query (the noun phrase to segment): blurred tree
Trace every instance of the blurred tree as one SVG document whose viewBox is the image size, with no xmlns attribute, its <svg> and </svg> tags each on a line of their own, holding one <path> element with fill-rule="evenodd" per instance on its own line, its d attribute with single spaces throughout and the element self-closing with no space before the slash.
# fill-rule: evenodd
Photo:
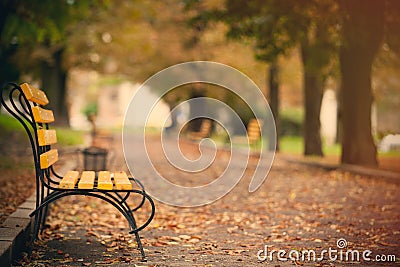
<svg viewBox="0 0 400 267">
<path fill-rule="evenodd" d="M 18 69 L 12 64 L 10 60 L 12 55 L 15 53 L 16 47 L 15 39 L 13 40 L 9 40 L 5 42 L 2 34 L 3 30 L 6 25 L 7 18 L 9 13 L 15 13 L 16 6 L 12 4 L 13 0 L 5 0 L 0 2 L 0 80 L 1 82 L 17 80 L 19 75 Z"/>
<path fill-rule="evenodd" d="M 95 70 L 103 74 L 118 74 L 132 80 L 141 82 L 157 72 L 174 64 L 180 63 L 195 59 L 205 60 L 210 58 L 211 52 L 203 45 L 193 42 L 195 35 L 200 35 L 201 29 L 188 29 L 185 22 L 188 18 L 188 14 L 184 12 L 181 0 L 149 1 L 140 1 L 123 0 L 110 2 L 106 10 L 101 10 L 96 14 L 97 20 L 86 27 L 80 28 L 71 37 L 73 53 L 71 59 L 76 65 Z M 88 37 L 82 39 L 82 35 Z"/>
<path fill-rule="evenodd" d="M 270 64 L 269 71 L 269 78 L 268 82 L 269 86 L 269 103 L 273 116 L 275 119 L 275 123 L 277 132 L 276 139 L 276 146 L 275 150 L 278 151 L 280 150 L 279 141 L 279 136 L 281 131 L 280 128 L 281 122 L 279 114 L 279 81 L 278 82 L 279 74 L 279 67 L 278 62 L 274 61 Z M 270 151 L 272 148 L 271 146 Z"/>
<path fill-rule="evenodd" d="M 342 81 L 341 96 L 342 142 L 342 154 L 341 159 L 342 163 L 375 166 L 377 165 L 377 152 L 371 132 L 371 107 L 373 100 L 373 95 L 371 85 L 371 68 L 376 55 L 383 42 L 381 41 L 386 41 L 386 46 L 392 47 L 393 51 L 399 51 L 400 37 L 400 2 L 392 0 L 387 1 L 373 0 L 367 2 L 360 0 L 339 1 L 343 16 L 343 43 L 340 49 L 340 57 Z"/>
<path fill-rule="evenodd" d="M 157 64 L 162 66 L 163 57 L 159 55 L 158 45 L 162 46 L 163 42 L 159 43 L 156 27 L 157 22 L 156 17 L 159 3 L 153 3 L 149 1 L 138 1 L 123 0 L 119 1 L 110 1 L 106 9 L 99 9 L 95 16 L 85 27 L 76 27 L 76 31 L 70 37 L 71 46 L 69 51 L 71 56 L 69 60 L 72 65 L 82 67 L 80 68 L 94 70 L 101 74 L 122 76 L 132 80 L 139 81 L 144 80 L 150 74 L 154 74 Z"/>
<path fill-rule="evenodd" d="M 271 103 L 274 114 L 278 115 L 277 109 L 279 100 L 276 96 L 277 79 L 272 76 L 278 75 L 275 63 L 279 55 L 284 55 L 294 47 L 300 44 L 304 71 L 304 100 L 305 112 L 304 133 L 304 155 L 315 155 L 322 156 L 322 144 L 320 134 L 320 122 L 319 117 L 323 91 L 326 79 L 331 73 L 333 59 L 337 46 L 337 5 L 335 1 L 309 0 L 305 1 L 277 0 L 251 0 L 245 2 L 233 1 L 226 1 L 223 8 L 210 10 L 198 13 L 192 20 L 192 25 L 206 25 L 213 20 L 224 21 L 229 27 L 227 35 L 232 38 L 243 40 L 249 39 L 255 41 L 255 48 L 256 58 L 263 61 L 272 63 L 270 73 L 270 99 L 277 103 Z M 193 9 L 199 4 L 200 0 L 187 0 L 187 6 Z"/>
<path fill-rule="evenodd" d="M 123 0 L 110 2 L 107 9 L 99 10 L 89 24 L 84 27 L 75 27 L 73 32 L 69 39 L 68 56 L 68 65 L 77 66 L 89 69 L 93 69 L 102 74 L 118 76 L 137 82 L 142 82 L 152 75 L 166 67 L 191 60 L 212 60 L 235 66 L 244 62 L 259 66 L 260 63 L 255 64 L 253 57 L 249 56 L 245 46 L 238 43 L 227 43 L 223 35 L 226 27 L 221 27 L 212 30 L 200 27 L 188 28 L 186 23 L 192 13 L 186 11 L 181 0 L 151 1 L 137 1 Z M 193 85 L 176 90 L 164 97 L 171 109 L 180 102 L 196 96 L 212 96 L 222 100 L 229 98 L 231 106 L 240 105 L 239 101 L 232 101 L 226 91 L 206 86 Z M 246 124 L 249 119 L 246 112 L 238 108 Z M 159 93 L 163 88 L 162 84 L 151 89 Z M 234 56 L 228 48 L 237 50 Z M 245 71 L 253 71 L 253 65 Z"/>
<path fill-rule="evenodd" d="M 400 55 L 400 1 L 396 0 L 386 0 L 385 11 L 385 43 L 389 46 L 392 51 L 398 55 Z"/>
<path fill-rule="evenodd" d="M 400 132 L 400 122 L 399 118 L 400 112 L 399 108 L 400 104 L 400 74 L 400 53 L 395 53 L 388 44 L 384 44 L 378 53 L 374 61 L 372 71 L 372 80 L 371 80 L 374 99 L 374 103 L 376 103 L 378 119 L 377 122 L 377 136 L 379 140 L 388 134 L 392 133 L 392 134 Z"/>
<path fill-rule="evenodd" d="M 50 100 L 49 107 L 54 110 L 58 124 L 67 124 L 66 89 L 66 82 L 68 66 L 65 61 L 65 52 L 68 47 L 68 38 L 74 30 L 74 27 L 80 27 L 97 9 L 105 6 L 105 2 L 101 0 L 83 1 L 66 0 L 62 1 L 42 0 L 6 0 L 1 3 L 0 35 L 1 37 L 0 48 L 1 58 L 6 60 L 1 61 L 1 69 L 12 69 L 6 66 L 12 62 L 14 67 L 21 73 L 25 73 L 33 75 L 41 79 L 42 87 L 47 93 Z M 15 80 L 17 75 L 6 74 L 1 77 L 5 80 Z"/>
</svg>

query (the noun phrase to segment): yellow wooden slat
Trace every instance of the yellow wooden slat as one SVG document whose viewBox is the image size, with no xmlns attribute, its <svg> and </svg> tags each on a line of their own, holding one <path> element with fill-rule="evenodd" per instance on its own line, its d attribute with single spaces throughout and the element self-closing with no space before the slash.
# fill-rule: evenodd
<svg viewBox="0 0 400 267">
<path fill-rule="evenodd" d="M 261 129 L 262 121 L 260 120 L 255 119 L 251 119 L 249 122 L 247 129 L 249 142 L 252 143 L 256 141 L 260 138 L 261 134 Z"/>
<path fill-rule="evenodd" d="M 97 187 L 98 189 L 107 190 L 112 190 L 113 188 L 113 184 L 111 180 L 111 173 L 108 171 L 100 171 L 98 175 L 98 183 Z"/>
<path fill-rule="evenodd" d="M 83 171 L 83 172 L 81 176 L 80 180 L 78 184 L 78 188 L 81 189 L 93 189 L 94 185 L 95 176 L 95 172 L 93 171 Z"/>
<path fill-rule="evenodd" d="M 68 171 L 65 175 L 60 182 L 59 187 L 59 188 L 68 189 L 72 189 L 74 188 L 79 176 L 79 172 L 77 171 Z"/>
<path fill-rule="evenodd" d="M 54 121 L 54 116 L 52 111 L 41 108 L 38 106 L 34 106 L 33 108 L 32 106 L 32 111 L 35 122 L 40 123 L 49 123 Z"/>
<path fill-rule="evenodd" d="M 260 129 L 260 128 L 256 123 L 255 125 L 251 125 L 249 126 L 249 130 L 259 131 Z"/>
<path fill-rule="evenodd" d="M 38 131 L 37 129 L 37 134 L 38 138 L 39 146 L 43 146 L 50 145 L 57 143 L 56 132 L 55 130 L 51 130 L 39 129 Z"/>
<path fill-rule="evenodd" d="M 125 172 L 121 171 L 119 172 L 115 172 L 114 175 L 114 183 L 117 190 L 132 190 L 132 185 L 128 178 L 127 174 Z"/>
<path fill-rule="evenodd" d="M 40 155 L 40 165 L 41 169 L 45 169 L 49 167 L 53 164 L 58 160 L 58 153 L 57 149 L 52 149 Z"/>
<path fill-rule="evenodd" d="M 20 86 L 25 96 L 28 100 L 36 103 L 42 105 L 46 105 L 50 102 L 49 101 L 46 95 L 43 91 L 36 88 L 26 83 L 24 83 L 20 85 Z"/>
</svg>

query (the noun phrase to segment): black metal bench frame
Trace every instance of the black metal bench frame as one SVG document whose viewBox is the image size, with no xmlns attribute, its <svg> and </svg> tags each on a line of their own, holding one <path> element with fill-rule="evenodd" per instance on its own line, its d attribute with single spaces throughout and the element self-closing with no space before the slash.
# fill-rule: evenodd
<svg viewBox="0 0 400 267">
<path fill-rule="evenodd" d="M 93 189 L 80 189 L 76 186 L 72 189 L 63 189 L 58 187 L 59 181 L 63 178 L 54 169 L 52 164 L 49 168 L 42 169 L 40 165 L 40 155 L 50 150 L 51 145 L 39 146 L 37 131 L 39 129 L 49 129 L 49 123 L 39 123 L 35 122 L 31 107 L 34 106 L 41 106 L 36 103 L 29 101 L 20 86 L 14 83 L 6 83 L 0 90 L 1 103 L 6 110 L 21 123 L 27 134 L 32 148 L 34 164 L 36 176 L 36 208 L 30 215 L 34 220 L 33 231 L 29 246 L 29 252 L 31 252 L 33 247 L 34 242 L 37 238 L 41 229 L 45 226 L 49 205 L 55 201 L 64 197 L 75 195 L 80 195 L 89 196 L 101 199 L 113 205 L 126 219 L 131 229 L 129 233 L 135 235 L 137 244 L 142 257 L 142 261 L 146 261 L 145 253 L 140 239 L 139 232 L 149 225 L 154 217 L 155 211 L 155 206 L 151 197 L 146 193 L 143 185 L 138 179 L 129 177 L 129 180 L 136 183 L 140 189 L 124 190 L 110 190 L 98 189 L 96 183 Z M 142 207 L 147 201 L 150 204 L 151 210 L 146 221 L 143 224 L 138 226 L 133 213 Z M 129 207 L 127 200 L 131 195 L 139 195 L 141 199 L 139 204 L 133 208 Z"/>
</svg>

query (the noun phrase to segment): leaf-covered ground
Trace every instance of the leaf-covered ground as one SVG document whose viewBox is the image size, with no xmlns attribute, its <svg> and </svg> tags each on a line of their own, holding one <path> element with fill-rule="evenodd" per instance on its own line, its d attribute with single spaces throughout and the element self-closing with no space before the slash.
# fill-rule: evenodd
<svg viewBox="0 0 400 267">
<path fill-rule="evenodd" d="M 399 183 L 390 183 L 378 177 L 369 178 L 338 171 L 327 171 L 298 164 L 288 163 L 278 155 L 275 160 L 267 181 L 254 193 L 249 193 L 247 189 L 251 175 L 255 168 L 254 157 L 248 165 L 244 179 L 226 196 L 210 205 L 194 208 L 178 208 L 156 202 L 157 209 L 155 219 L 141 234 L 148 260 L 141 263 L 134 236 L 127 234 L 127 224 L 120 214 L 111 206 L 101 201 L 87 197 L 72 197 L 61 200 L 52 206 L 47 228 L 35 246 L 32 259 L 21 259 L 17 265 L 32 266 L 268 266 L 391 266 L 400 265 L 400 204 Z M 294 260 L 278 261 L 275 252 L 272 263 L 267 259 L 261 262 L 256 255 L 266 247 L 270 250 L 296 251 L 301 256 L 304 250 L 315 250 L 317 258 L 323 249 L 338 249 L 338 259 L 331 262 L 326 253 L 321 261 Z M 356 261 L 344 260 L 340 261 L 337 240 L 342 238 L 347 241 L 347 246 L 340 250 L 344 253 L 353 249 L 361 252 L 371 250 L 371 259 L 378 255 L 396 255 L 396 262 Z M 193 182 L 205 181 L 212 176 L 217 177 L 223 168 L 225 158 L 230 158 L 225 152 L 218 152 L 216 157 L 223 162 L 214 165 L 203 174 L 198 174 Z M 174 174 L 174 168 L 170 168 L 160 159 L 155 166 L 159 171 Z M 182 143 L 182 150 L 195 156 L 198 150 L 194 144 Z M 159 146 L 153 146 L 153 155 L 157 158 Z M 116 162 L 123 162 L 122 153 L 117 153 Z M 137 214 L 139 221 L 143 219 L 147 210 Z M 122 151 L 118 147 L 114 151 Z"/>
<path fill-rule="evenodd" d="M 35 180 L 32 156 L 28 139 L 19 131 L 11 131 L 4 128 L 3 125 L 0 125 L 0 224 L 5 221 L 7 217 L 15 211 L 20 204 L 21 204 L 34 193 L 35 187 Z"/>
<path fill-rule="evenodd" d="M 6 218 L 16 210 L 18 206 L 31 196 L 35 189 L 35 178 L 32 164 L 30 164 L 30 160 L 23 158 L 22 161 L 11 157 L 6 157 L 0 156 L 0 223 L 4 222 Z"/>
</svg>

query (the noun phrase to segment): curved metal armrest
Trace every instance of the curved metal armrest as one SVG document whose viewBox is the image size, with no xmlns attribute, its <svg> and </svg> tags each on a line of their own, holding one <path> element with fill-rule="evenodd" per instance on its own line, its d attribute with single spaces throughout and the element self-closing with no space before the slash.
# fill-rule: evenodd
<svg viewBox="0 0 400 267">
<path fill-rule="evenodd" d="M 138 227 L 137 226 L 128 233 L 132 234 L 135 234 L 142 230 L 149 225 L 152 220 L 153 220 L 155 213 L 155 206 L 154 202 L 151 197 L 144 192 L 142 192 L 144 198 L 147 199 L 151 207 L 151 210 L 150 214 L 148 218 L 143 224 Z M 138 193 L 137 191 L 136 193 Z M 134 211 L 133 209 L 132 211 Z"/>
<path fill-rule="evenodd" d="M 76 157 L 77 161 L 74 167 L 72 168 L 79 166 L 79 156 L 82 150 L 79 148 L 75 148 L 74 150 L 68 151 L 62 151 L 62 153 L 63 155 L 68 154 L 76 154 Z M 55 169 L 53 164 L 50 168 L 51 169 L 51 173 L 56 177 L 60 179 L 64 178 L 62 177 L 64 176 L 60 175 Z M 57 181 L 56 183 L 58 183 Z"/>
<path fill-rule="evenodd" d="M 145 191 L 144 185 L 140 182 L 141 181 L 133 177 L 129 177 L 129 181 L 130 180 L 136 181 L 134 182 L 141 188 L 144 193 Z"/>
<path fill-rule="evenodd" d="M 58 178 L 61 179 L 64 177 L 60 175 L 55 171 L 53 166 L 51 166 L 51 173 Z M 59 183 L 55 181 L 54 181 L 54 183 Z M 51 180 L 53 179 L 48 178 Z"/>
</svg>

